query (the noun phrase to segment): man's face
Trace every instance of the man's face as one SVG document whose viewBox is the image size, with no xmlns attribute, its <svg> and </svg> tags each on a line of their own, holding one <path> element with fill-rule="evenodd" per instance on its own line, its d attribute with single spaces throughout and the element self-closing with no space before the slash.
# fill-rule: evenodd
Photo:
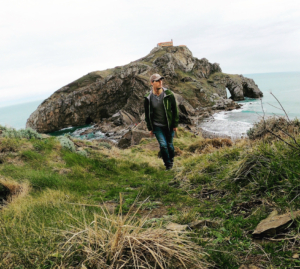
<svg viewBox="0 0 300 269">
<path fill-rule="evenodd" d="M 151 83 L 154 89 L 158 90 L 162 88 L 162 79 L 160 79 L 155 81 L 154 81 Z"/>
</svg>

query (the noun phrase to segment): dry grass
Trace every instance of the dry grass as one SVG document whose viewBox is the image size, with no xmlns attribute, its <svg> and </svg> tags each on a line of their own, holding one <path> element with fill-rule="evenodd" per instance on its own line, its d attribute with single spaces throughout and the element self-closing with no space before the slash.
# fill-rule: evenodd
<svg viewBox="0 0 300 269">
<path fill-rule="evenodd" d="M 163 162 L 162 161 L 158 161 L 157 156 L 157 151 L 152 151 L 148 149 L 143 149 L 141 145 L 141 152 L 137 151 L 132 151 L 132 149 L 128 149 L 122 150 L 116 147 L 112 147 L 111 150 L 105 149 L 106 148 L 101 149 L 101 153 L 102 152 L 109 157 L 125 161 L 124 160 L 138 164 L 147 163 L 152 167 L 157 168 L 159 168 L 163 166 Z"/>
<path fill-rule="evenodd" d="M 63 234 L 67 240 L 61 248 L 64 252 L 64 260 L 70 265 L 74 266 L 78 265 L 74 258 L 79 256 L 82 264 L 94 268 L 109 269 L 124 268 L 205 268 L 209 265 L 204 262 L 205 253 L 199 246 L 191 241 L 185 233 L 180 234 L 160 228 L 144 228 L 148 217 L 135 217 L 141 206 L 133 212 L 134 204 L 127 214 L 123 217 L 121 209 L 118 215 L 110 214 L 106 207 L 101 207 L 103 215 L 94 214 L 94 220 L 90 223 L 80 223 L 78 227 L 72 227 L 70 231 L 64 231 Z M 119 200 L 122 201 L 122 196 Z M 121 203 L 120 208 L 123 208 Z"/>
<path fill-rule="evenodd" d="M 28 182 L 24 181 L 26 182 L 19 183 L 13 180 L 7 178 L 1 177 L 0 178 L 0 184 L 7 188 L 9 191 L 9 196 L 8 196 L 6 201 L 7 203 L 11 203 L 24 197 L 28 194 L 30 190 L 30 186 Z"/>
<path fill-rule="evenodd" d="M 275 116 L 265 119 L 263 117 L 263 119 L 256 123 L 254 125 L 247 133 L 250 139 L 255 140 L 253 139 L 258 139 L 263 137 L 268 136 L 274 139 L 274 137 L 271 133 L 271 132 L 281 137 L 286 137 L 290 135 L 294 136 L 299 134 L 300 128 L 300 123 L 298 119 L 293 120 L 289 120 L 284 117 L 280 117 Z"/>
<path fill-rule="evenodd" d="M 232 146 L 232 144 L 233 144 L 231 140 L 226 138 L 215 138 L 211 139 L 206 139 L 198 141 L 192 144 L 188 147 L 188 151 L 195 153 L 208 153 L 213 151 L 216 149 L 227 146 Z"/>
</svg>

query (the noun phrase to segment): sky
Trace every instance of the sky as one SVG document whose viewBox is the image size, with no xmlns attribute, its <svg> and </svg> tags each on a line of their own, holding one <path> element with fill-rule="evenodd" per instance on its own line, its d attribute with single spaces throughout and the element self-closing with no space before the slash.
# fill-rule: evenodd
<svg viewBox="0 0 300 269">
<path fill-rule="evenodd" d="M 0 0 L 0 107 L 19 103 L 45 99 L 61 87 L 92 71 L 103 70 L 126 64 L 147 55 L 158 43 L 173 40 L 174 45 L 186 45 L 196 58 L 207 58 L 211 63 L 218 62 L 225 73 L 240 74 L 279 72 L 300 72 L 300 3 L 295 0 L 232 0 L 228 1 L 220 0 L 180 0 L 154 0 L 150 1 L 130 0 L 111 0 L 107 1 L 93 0 L 25 0 Z"/>
</svg>

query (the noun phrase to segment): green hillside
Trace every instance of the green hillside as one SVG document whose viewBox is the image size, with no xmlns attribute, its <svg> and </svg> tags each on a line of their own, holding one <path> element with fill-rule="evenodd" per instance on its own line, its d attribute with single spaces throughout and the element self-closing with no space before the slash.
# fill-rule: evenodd
<svg viewBox="0 0 300 269">
<path fill-rule="evenodd" d="M 294 268 L 299 266 L 299 259 L 292 256 L 299 252 L 299 223 L 296 219 L 293 224 L 269 238 L 253 238 L 252 233 L 259 222 L 277 209 L 278 214 L 299 210 L 300 144 L 300 135 L 294 133 L 292 137 L 282 134 L 279 139 L 270 135 L 258 140 L 242 140 L 234 142 L 224 139 L 205 139 L 180 129 L 174 143 L 177 154 L 173 171 L 165 171 L 162 160 L 157 157 L 158 149 L 155 139 L 144 140 L 138 145 L 125 150 L 120 150 L 108 142 L 94 141 L 70 140 L 66 137 L 60 142 L 54 137 L 42 138 L 32 134 L 24 138 L 17 138 L 6 131 L 6 136 L 0 137 L 0 197 L 5 199 L 0 212 L 0 268 L 112 268 L 114 254 L 119 246 L 118 242 L 131 236 L 148 236 L 141 245 L 134 245 L 139 252 L 142 245 L 150 244 L 166 236 L 165 227 L 170 222 L 185 225 L 197 220 L 205 220 L 205 225 L 178 235 L 183 241 L 177 241 L 171 235 L 174 252 L 177 248 L 179 253 L 189 250 L 186 255 L 190 261 L 199 258 L 199 263 L 190 264 L 189 268 L 216 268 L 237 268 L 244 264 L 252 264 L 260 268 Z M 167 256 L 167 252 L 161 256 L 165 258 L 165 265 L 158 266 L 149 251 L 143 259 L 149 259 L 149 268 L 184 268 L 175 255 Z M 92 233 L 102 229 L 107 224 L 114 243 L 102 238 L 97 241 Z M 130 249 L 128 245 L 121 250 L 124 260 Z M 134 268 L 135 261 L 131 260 L 124 268 Z M 143 249 L 140 254 L 147 253 L 148 249 Z M 196 255 L 193 248 L 201 255 Z"/>
</svg>

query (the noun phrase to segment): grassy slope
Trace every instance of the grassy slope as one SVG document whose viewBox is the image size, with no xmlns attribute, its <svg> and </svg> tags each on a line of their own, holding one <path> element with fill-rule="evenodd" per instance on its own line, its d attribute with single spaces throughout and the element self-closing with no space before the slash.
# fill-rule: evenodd
<svg viewBox="0 0 300 269">
<path fill-rule="evenodd" d="M 140 200 L 150 197 L 140 214 L 148 213 L 152 210 L 151 217 L 156 217 L 155 221 L 164 223 L 167 218 L 162 215 L 169 215 L 174 222 L 185 224 L 197 219 L 214 219 L 221 223 L 219 226 L 201 228 L 193 236 L 194 240 L 203 247 L 210 256 L 208 260 L 215 263 L 217 268 L 238 268 L 240 264 L 250 263 L 270 268 L 291 268 L 299 263 L 297 259 L 292 259 L 293 253 L 298 252 L 298 241 L 285 240 L 273 242 L 254 241 L 251 233 L 259 222 L 275 209 L 282 213 L 291 210 L 299 209 L 299 191 L 300 159 L 299 154 L 281 142 L 254 142 L 241 141 L 230 147 L 226 147 L 216 150 L 210 145 L 201 153 L 190 153 L 188 146 L 203 140 L 181 130 L 179 138 L 175 139 L 175 145 L 182 150 L 182 155 L 176 158 L 175 167 L 171 172 L 164 171 L 162 161 L 156 157 L 157 151 L 151 151 L 151 140 L 145 140 L 138 146 L 125 150 L 97 146 L 96 142 L 85 142 L 89 158 L 62 149 L 58 142 L 53 138 L 40 140 L 0 139 L 0 151 L 10 150 L 1 154 L 0 179 L 26 183 L 30 188 L 29 195 L 17 197 L 0 212 L 0 268 L 56 268 L 63 263 L 69 269 L 65 258 L 57 251 L 59 246 L 64 240 L 58 230 L 67 230 L 81 222 L 91 222 L 94 212 L 99 212 L 100 208 L 81 204 L 98 205 L 104 202 L 119 203 L 119 192 L 123 193 L 124 200 L 123 209 L 126 212 L 137 196 L 141 192 Z M 300 225 L 296 222 L 296 227 L 291 227 L 286 231 L 292 236 L 297 235 Z"/>
</svg>

